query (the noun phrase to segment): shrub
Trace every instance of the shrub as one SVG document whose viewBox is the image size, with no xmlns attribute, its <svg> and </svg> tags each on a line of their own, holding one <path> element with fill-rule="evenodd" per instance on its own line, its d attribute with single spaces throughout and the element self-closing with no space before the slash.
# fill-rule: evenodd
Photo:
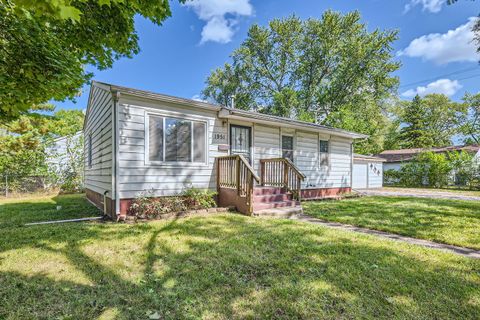
<svg viewBox="0 0 480 320">
<path fill-rule="evenodd" d="M 188 210 L 212 208 L 216 205 L 214 198 L 216 193 L 207 190 L 203 190 L 192 188 L 188 188 L 180 196 L 156 197 L 155 198 L 152 191 L 145 191 L 138 195 L 133 201 L 129 209 L 129 214 L 130 214 L 142 219 L 151 218 L 157 218 L 163 215 L 176 212 L 182 212 Z"/>
<path fill-rule="evenodd" d="M 385 184 L 391 184 L 409 187 L 418 187 L 427 186 L 435 188 L 440 188 L 453 184 L 467 186 L 470 188 L 479 188 L 480 173 L 479 162 L 474 160 L 473 156 L 464 152 L 438 153 L 430 152 L 425 152 L 418 155 L 410 162 L 403 165 L 400 171 L 387 170 L 384 173 Z"/>
<path fill-rule="evenodd" d="M 390 170 L 385 170 L 383 173 L 383 183 L 386 185 L 397 185 L 401 182 L 400 181 L 402 175 L 400 171 L 392 169 L 388 169 Z"/>
<path fill-rule="evenodd" d="M 187 189 L 182 193 L 185 198 L 187 205 L 190 209 L 204 209 L 213 207 L 216 205 L 214 197 L 215 197 L 216 193 L 208 190 L 203 190 L 191 187 Z"/>
</svg>

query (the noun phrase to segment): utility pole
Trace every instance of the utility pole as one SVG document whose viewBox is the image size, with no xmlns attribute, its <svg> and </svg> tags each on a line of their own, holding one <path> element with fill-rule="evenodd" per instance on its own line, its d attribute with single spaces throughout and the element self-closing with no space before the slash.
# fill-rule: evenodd
<svg viewBox="0 0 480 320">
<path fill-rule="evenodd" d="M 231 95 L 231 108 L 234 109 L 235 107 L 235 95 Z"/>
</svg>

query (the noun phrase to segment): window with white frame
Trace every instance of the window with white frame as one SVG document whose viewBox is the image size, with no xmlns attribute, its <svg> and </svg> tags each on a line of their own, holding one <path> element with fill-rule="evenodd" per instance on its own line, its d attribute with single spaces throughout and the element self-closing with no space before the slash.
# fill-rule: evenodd
<svg viewBox="0 0 480 320">
<path fill-rule="evenodd" d="M 166 117 L 153 115 L 149 115 L 148 120 L 148 158 L 149 162 L 182 163 L 206 163 L 206 122 L 196 121 L 171 117 Z"/>
<path fill-rule="evenodd" d="M 293 163 L 294 159 L 293 140 L 293 136 L 283 135 L 282 136 L 282 156 L 283 158 L 287 158 L 291 160 Z"/>
<path fill-rule="evenodd" d="M 329 162 L 329 142 L 326 140 L 320 140 L 319 143 L 319 154 L 320 166 L 328 166 Z"/>
</svg>

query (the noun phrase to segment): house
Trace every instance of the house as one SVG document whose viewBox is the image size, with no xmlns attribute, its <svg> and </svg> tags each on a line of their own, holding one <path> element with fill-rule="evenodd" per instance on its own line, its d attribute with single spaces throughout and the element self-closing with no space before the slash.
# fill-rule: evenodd
<svg viewBox="0 0 480 320">
<path fill-rule="evenodd" d="M 480 145 L 463 145 L 459 146 L 453 146 L 433 148 L 416 148 L 396 150 L 386 150 L 377 155 L 377 156 L 386 160 L 383 164 L 383 170 L 384 172 L 388 170 L 400 171 L 402 167 L 406 164 L 411 162 L 416 156 L 423 152 L 427 152 L 429 151 L 437 153 L 462 152 L 466 152 L 473 155 L 473 161 L 480 161 Z M 450 174 L 451 181 L 457 184 L 462 184 L 461 179 L 453 170 Z M 424 180 L 424 185 L 426 182 Z"/>
<path fill-rule="evenodd" d="M 399 171 L 403 165 L 410 162 L 418 155 L 423 152 L 427 152 L 429 151 L 437 153 L 458 152 L 466 152 L 475 155 L 475 158 L 480 158 L 480 145 L 462 145 L 460 146 L 453 146 L 433 148 L 417 148 L 394 150 L 386 150 L 377 155 L 379 157 L 385 159 L 383 166 L 383 171 L 390 170 L 394 170 Z"/>
<path fill-rule="evenodd" d="M 379 188 L 383 187 L 383 164 L 386 160 L 380 157 L 357 154 L 354 154 L 353 166 L 352 183 L 352 188 L 355 189 Z"/>
<path fill-rule="evenodd" d="M 351 190 L 353 159 L 352 142 L 356 139 L 364 139 L 364 135 L 321 125 L 220 106 L 204 102 L 175 97 L 98 82 L 92 82 L 84 127 L 85 155 L 85 186 L 88 199 L 111 216 L 126 215 L 132 200 L 147 189 L 153 197 L 177 195 L 189 187 L 217 190 L 219 206 L 233 205 L 243 213 L 250 214 L 273 208 L 298 208 L 300 198 L 314 198 L 331 197 Z"/>
<path fill-rule="evenodd" d="M 65 170 L 65 167 L 69 165 L 69 161 L 72 156 L 71 152 L 75 152 L 75 149 L 80 148 L 79 150 L 81 151 L 81 147 L 83 143 L 83 133 L 84 132 L 80 131 L 72 135 L 68 136 L 59 137 L 53 140 L 52 143 L 47 146 L 45 151 L 46 155 L 46 161 L 50 170 L 59 173 Z"/>
</svg>

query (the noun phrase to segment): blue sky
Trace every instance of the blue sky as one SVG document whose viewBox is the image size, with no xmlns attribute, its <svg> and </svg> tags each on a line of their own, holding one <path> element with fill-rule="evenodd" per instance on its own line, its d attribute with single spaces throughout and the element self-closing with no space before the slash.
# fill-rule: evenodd
<svg viewBox="0 0 480 320">
<path fill-rule="evenodd" d="M 94 80 L 106 82 L 188 98 L 192 98 L 199 95 L 211 70 L 230 60 L 229 55 L 245 38 L 250 24 L 266 25 L 270 19 L 285 17 L 294 14 L 303 19 L 320 17 L 327 8 L 342 12 L 358 10 L 369 29 L 398 29 L 400 39 L 394 43 L 396 58 L 403 64 L 397 73 L 401 80 L 399 92 L 403 98 L 408 99 L 416 93 L 423 94 L 434 92 L 444 93 L 459 101 L 465 92 L 476 93 L 480 91 L 480 56 L 475 53 L 474 45 L 468 41 L 473 37 L 470 31 L 471 18 L 480 14 L 480 1 L 460 0 L 457 4 L 448 6 L 445 0 L 352 0 L 348 1 L 332 0 L 195 0 L 186 5 L 181 5 L 172 0 L 172 16 L 164 22 L 163 26 L 156 26 L 140 17 L 136 18 L 136 26 L 140 40 L 141 53 L 131 59 L 122 59 L 116 62 L 111 69 L 100 71 L 86 67 L 95 73 Z M 89 88 L 85 86 L 76 102 L 53 102 L 60 108 L 85 109 Z"/>
</svg>

